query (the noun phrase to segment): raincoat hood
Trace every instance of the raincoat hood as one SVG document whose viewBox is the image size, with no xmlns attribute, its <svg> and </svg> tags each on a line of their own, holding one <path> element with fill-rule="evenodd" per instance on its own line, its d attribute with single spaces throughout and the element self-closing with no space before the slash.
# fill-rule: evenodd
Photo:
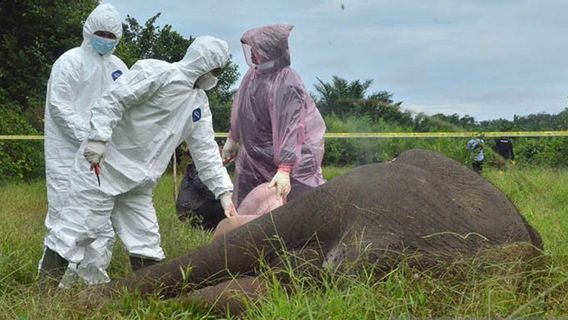
<svg viewBox="0 0 568 320">
<path fill-rule="evenodd" d="M 183 59 L 175 64 L 184 74 L 188 79 L 192 87 L 199 77 L 215 69 L 224 67 L 228 61 L 230 56 L 229 52 L 228 45 L 225 41 L 211 36 L 201 36 L 196 38 L 188 48 L 186 53 Z"/>
<path fill-rule="evenodd" d="M 116 37 L 117 43 L 119 42 L 122 36 L 122 26 L 120 14 L 115 8 L 115 7 L 109 4 L 100 4 L 89 15 L 83 27 L 83 41 L 81 47 L 87 48 L 94 53 L 96 52 L 91 43 L 91 39 L 96 31 L 104 31 L 113 33 Z"/>
<path fill-rule="evenodd" d="M 293 28 L 293 25 L 281 24 L 275 24 L 252 29 L 245 32 L 242 37 L 241 41 L 247 62 L 251 66 L 258 66 L 259 69 L 284 67 L 290 65 L 290 55 L 288 41 L 289 35 Z"/>
</svg>

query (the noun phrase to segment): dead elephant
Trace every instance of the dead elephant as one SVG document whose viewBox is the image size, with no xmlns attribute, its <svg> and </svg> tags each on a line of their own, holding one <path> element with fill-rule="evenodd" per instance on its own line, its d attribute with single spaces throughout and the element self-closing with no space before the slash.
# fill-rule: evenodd
<svg viewBox="0 0 568 320">
<path fill-rule="evenodd" d="M 411 150 L 400 155 L 395 161 L 362 166 L 319 187 L 301 198 L 290 202 L 267 215 L 263 216 L 188 254 L 141 270 L 124 279 L 91 290 L 90 297 L 94 293 L 108 297 L 117 289 L 138 290 L 143 294 L 158 292 L 165 297 L 175 296 L 186 290 L 199 290 L 204 298 L 218 297 L 226 286 L 235 286 L 235 281 L 218 284 L 234 276 L 254 276 L 261 260 L 275 266 L 281 263 L 280 254 L 284 247 L 296 257 L 304 258 L 313 265 L 337 267 L 362 260 L 388 270 L 401 254 L 418 253 L 424 256 L 449 257 L 456 255 L 472 255 L 483 249 L 521 242 L 542 250 L 542 241 L 538 234 L 524 219 L 504 194 L 482 177 L 459 163 L 434 152 L 422 150 Z M 248 277 L 240 284 L 254 292 L 258 288 Z"/>
</svg>

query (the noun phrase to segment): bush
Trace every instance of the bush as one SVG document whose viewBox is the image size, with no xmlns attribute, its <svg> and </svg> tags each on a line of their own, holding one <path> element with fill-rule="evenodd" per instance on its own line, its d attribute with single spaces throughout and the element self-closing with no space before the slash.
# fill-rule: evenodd
<svg viewBox="0 0 568 320">
<path fill-rule="evenodd" d="M 29 180 L 44 177 L 44 165 L 43 140 L 22 141 L 10 140 L 0 140 L 0 184 L 12 180 Z M 0 104 L 0 135 L 37 135 L 41 134 L 31 126 L 21 114 L 15 106 L 9 103 Z"/>
<path fill-rule="evenodd" d="M 342 166 L 368 163 L 377 158 L 382 161 L 390 160 L 406 150 L 417 148 L 436 151 L 464 164 L 469 165 L 471 160 L 465 146 L 469 138 L 390 138 L 386 139 L 366 138 L 327 138 L 325 144 L 324 165 L 333 165 Z M 539 167 L 568 167 L 568 137 L 547 137 L 525 138 L 513 138 L 515 159 L 520 166 Z M 325 118 L 328 132 L 412 132 L 412 128 L 385 122 L 381 120 L 374 122 L 368 117 L 349 117 L 342 119 L 334 115 L 330 115 Z M 485 152 L 486 165 L 495 165 L 497 158 L 493 150 L 494 138 L 485 138 Z"/>
<path fill-rule="evenodd" d="M 336 165 L 340 166 L 349 165 L 362 164 L 379 161 L 385 161 L 390 160 L 406 150 L 417 148 L 426 149 L 436 151 L 441 153 L 465 164 L 468 159 L 468 153 L 465 147 L 464 139 L 460 138 L 433 138 L 423 139 L 401 138 L 378 139 L 374 138 L 330 138 L 325 141 L 324 165 Z M 348 117 L 343 120 L 334 115 L 330 115 L 325 118 L 328 132 L 411 132 L 412 128 L 390 123 L 380 120 L 374 123 L 368 116 L 356 117 Z"/>
<path fill-rule="evenodd" d="M 513 140 L 515 159 L 520 165 L 531 166 L 564 167 L 568 167 L 568 137 L 548 137 L 546 138 L 519 138 Z"/>
</svg>

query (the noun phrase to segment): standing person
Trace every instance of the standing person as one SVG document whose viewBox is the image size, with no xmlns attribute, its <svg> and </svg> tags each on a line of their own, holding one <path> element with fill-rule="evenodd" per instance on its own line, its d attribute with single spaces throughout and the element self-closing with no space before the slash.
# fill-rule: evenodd
<svg viewBox="0 0 568 320">
<path fill-rule="evenodd" d="M 45 225 L 49 233 L 59 223 L 61 216 L 60 212 L 67 190 L 67 183 L 76 153 L 81 143 L 87 137 L 90 107 L 127 69 L 126 65 L 112 53 L 122 36 L 121 18 L 117 10 L 111 4 L 103 4 L 96 7 L 89 15 L 83 27 L 83 41 L 80 46 L 69 50 L 59 57 L 53 66 L 47 86 L 47 95 L 45 107 L 45 161 L 48 208 Z M 105 282 L 109 280 L 105 271 L 107 267 L 115 237 L 111 234 L 107 238 L 93 243 L 87 247 L 85 263 L 80 266 L 80 271 L 86 268 L 90 269 L 88 277 L 83 279 L 89 283 Z M 44 253 L 41 261 L 52 259 L 52 255 Z"/>
<path fill-rule="evenodd" d="M 130 71 L 120 78 L 112 89 L 95 102 L 91 110 L 90 130 L 87 141 L 78 150 L 70 177 L 68 195 L 61 211 L 61 219 L 46 237 L 47 251 L 56 258 L 54 263 L 41 265 L 42 275 L 59 279 L 62 270 L 69 262 L 82 263 L 87 246 L 114 229 L 128 250 L 132 269 L 136 270 L 164 259 L 157 218 L 152 200 L 152 193 L 161 176 L 166 170 L 171 154 L 185 140 L 188 146 L 201 180 L 221 202 L 227 216 L 237 215 L 231 199 L 233 186 L 221 159 L 214 137 L 211 112 L 205 91 L 213 88 L 217 83 L 217 78 L 229 58 L 228 46 L 225 41 L 211 37 L 197 37 L 189 47 L 183 59 L 173 64 L 154 59 L 141 60 L 134 64 Z M 98 164 L 101 169 L 99 186 L 92 169 Z"/>
<path fill-rule="evenodd" d="M 481 174 L 482 170 L 484 159 L 484 153 L 483 149 L 484 145 L 484 141 L 480 138 L 474 138 L 469 140 L 466 147 L 470 153 L 470 157 L 472 161 L 472 169 L 476 172 Z"/>
<path fill-rule="evenodd" d="M 271 186 L 275 186 L 278 196 L 292 199 L 324 183 L 321 167 L 324 150 L 325 125 L 321 116 L 298 74 L 290 66 L 290 55 L 288 45 L 288 38 L 293 26 L 276 24 L 254 29 L 245 32 L 241 39 L 245 56 L 250 68 L 244 77 L 233 102 L 229 137 L 223 148 L 223 156 L 226 161 L 237 153 L 237 144 L 240 144 L 236 165 L 236 174 L 235 201 L 237 206 L 251 190 L 262 183 L 270 181 Z"/>
<path fill-rule="evenodd" d="M 501 171 L 506 171 L 509 167 L 509 163 L 514 160 L 513 144 L 511 140 L 505 137 L 495 139 L 495 151 L 497 155 L 497 169 Z"/>
</svg>

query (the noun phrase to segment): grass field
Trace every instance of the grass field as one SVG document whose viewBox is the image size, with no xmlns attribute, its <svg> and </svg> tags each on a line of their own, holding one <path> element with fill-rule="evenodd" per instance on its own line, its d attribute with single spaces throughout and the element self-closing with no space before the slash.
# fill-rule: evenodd
<svg viewBox="0 0 568 320">
<path fill-rule="evenodd" d="M 510 197 L 527 219 L 542 235 L 545 245 L 545 262 L 528 268 L 519 268 L 506 259 L 496 264 L 465 263 L 454 268 L 460 272 L 449 272 L 435 276 L 427 272 L 418 272 L 404 264 L 378 280 L 369 272 L 358 276 L 330 275 L 315 287 L 311 279 L 292 274 L 293 292 L 285 291 L 276 283 L 270 286 L 269 292 L 259 303 L 252 305 L 243 317 L 253 319 L 370 319 L 392 317 L 568 317 L 568 182 L 568 171 L 514 168 L 503 175 L 489 169 L 483 174 Z M 124 296 L 99 309 L 87 311 L 75 302 L 77 290 L 59 290 L 45 294 L 36 282 L 37 264 L 41 254 L 44 231 L 43 222 L 46 209 L 45 187 L 43 181 L 29 184 L 13 184 L 0 187 L 0 319 L 74 319 L 78 318 L 101 319 L 198 319 L 219 317 L 210 310 L 182 303 L 177 300 L 161 301 L 156 299 L 142 300 L 132 296 Z M 154 196 L 162 234 L 162 244 L 168 257 L 176 256 L 209 242 L 210 234 L 192 229 L 177 220 L 173 198 L 172 175 L 163 178 Z M 129 268 L 127 253 L 117 244 L 110 269 L 111 277 L 118 278 L 128 274 Z M 324 168 L 325 178 L 330 179 L 346 170 L 342 168 Z M 270 282 L 270 271 L 265 275 Z"/>
</svg>

